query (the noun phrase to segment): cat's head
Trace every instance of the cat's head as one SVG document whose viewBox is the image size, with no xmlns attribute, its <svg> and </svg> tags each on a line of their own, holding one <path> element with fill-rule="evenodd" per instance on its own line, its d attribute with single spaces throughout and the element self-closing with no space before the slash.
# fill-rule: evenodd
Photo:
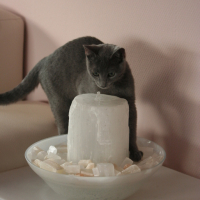
<svg viewBox="0 0 200 200">
<path fill-rule="evenodd" d="M 120 79 L 123 75 L 125 71 L 126 67 L 125 55 L 125 51 L 124 48 L 121 48 L 115 45 L 107 44 L 101 44 L 97 45 L 85 45 L 83 46 L 85 50 L 86 60 L 87 69 L 89 74 L 95 82 L 98 87 L 102 89 L 108 89 L 112 84 Z"/>
</svg>

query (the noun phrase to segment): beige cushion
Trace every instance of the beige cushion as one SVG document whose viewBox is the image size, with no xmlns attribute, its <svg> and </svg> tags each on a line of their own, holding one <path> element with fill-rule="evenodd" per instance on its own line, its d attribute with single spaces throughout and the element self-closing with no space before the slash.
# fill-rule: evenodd
<svg viewBox="0 0 200 200">
<path fill-rule="evenodd" d="M 12 89 L 18 85 L 21 82 L 23 73 L 23 56 L 24 36 L 24 25 L 23 21 L 20 17 L 13 14 L 7 11 L 0 9 L 0 93 L 2 93 Z"/>
<path fill-rule="evenodd" d="M 23 101 L 7 106 L 0 106 L 0 172 L 16 168 L 21 167 L 27 164 L 24 157 L 25 150 L 32 144 L 42 139 L 53 136 L 58 134 L 57 130 L 52 113 L 48 104 L 44 103 L 24 101 Z"/>
</svg>

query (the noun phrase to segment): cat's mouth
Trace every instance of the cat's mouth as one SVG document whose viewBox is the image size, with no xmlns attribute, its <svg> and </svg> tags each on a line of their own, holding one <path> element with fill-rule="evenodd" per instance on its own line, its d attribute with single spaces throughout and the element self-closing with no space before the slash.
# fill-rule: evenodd
<svg viewBox="0 0 200 200">
<path fill-rule="evenodd" d="M 98 88 L 104 89 L 108 89 L 110 87 L 100 87 Z"/>
<path fill-rule="evenodd" d="M 98 87 L 102 89 L 108 89 L 110 87 L 108 86 L 101 86 L 97 84 Z"/>
</svg>

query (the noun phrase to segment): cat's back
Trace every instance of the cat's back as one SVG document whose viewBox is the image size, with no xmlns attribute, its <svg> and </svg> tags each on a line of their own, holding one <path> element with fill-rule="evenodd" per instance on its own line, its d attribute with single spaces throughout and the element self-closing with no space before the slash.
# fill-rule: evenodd
<svg viewBox="0 0 200 200">
<path fill-rule="evenodd" d="M 74 63 L 72 62 L 77 62 L 82 60 L 85 59 L 85 55 L 83 45 L 100 44 L 104 43 L 98 39 L 94 37 L 88 36 L 84 37 L 81 37 L 68 42 L 64 45 L 62 46 L 54 52 L 53 56 L 55 57 L 59 57 L 59 59 L 64 59 L 62 60 L 68 61 Z"/>
<path fill-rule="evenodd" d="M 104 43 L 98 39 L 94 37 L 88 36 L 85 37 L 81 37 L 68 42 L 62 46 L 60 47 L 51 54 L 45 58 L 43 69 L 42 71 L 47 72 L 47 70 L 49 75 L 53 74 L 57 74 L 59 75 L 64 74 L 67 76 L 71 76 L 72 74 L 76 76 L 75 72 L 80 73 L 84 70 L 85 64 L 85 54 L 84 50 L 83 45 L 100 44 Z"/>
</svg>

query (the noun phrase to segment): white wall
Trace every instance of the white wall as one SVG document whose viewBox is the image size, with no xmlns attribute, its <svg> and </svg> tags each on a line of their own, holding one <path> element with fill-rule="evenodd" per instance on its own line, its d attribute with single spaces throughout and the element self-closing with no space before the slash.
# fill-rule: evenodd
<svg viewBox="0 0 200 200">
<path fill-rule="evenodd" d="M 200 160 L 199 154 L 200 150 L 200 138 L 199 133 L 200 127 L 200 91 L 199 87 L 200 83 L 200 0 L 128 0 L 124 1 L 120 0 L 37 0 L 0 0 L 0 6 L 20 15 L 25 19 L 26 26 L 25 66 L 27 73 L 42 58 L 47 55 L 60 46 L 71 40 L 81 36 L 90 35 L 97 37 L 106 43 L 113 43 L 125 48 L 127 53 L 127 58 L 132 70 L 135 79 L 138 114 L 138 135 L 149 138 L 155 141 L 165 148 L 167 155 L 165 165 L 180 171 L 200 178 L 199 170 Z M 45 100 L 46 97 L 41 88 L 38 88 L 27 98 L 31 100 Z"/>
</svg>

